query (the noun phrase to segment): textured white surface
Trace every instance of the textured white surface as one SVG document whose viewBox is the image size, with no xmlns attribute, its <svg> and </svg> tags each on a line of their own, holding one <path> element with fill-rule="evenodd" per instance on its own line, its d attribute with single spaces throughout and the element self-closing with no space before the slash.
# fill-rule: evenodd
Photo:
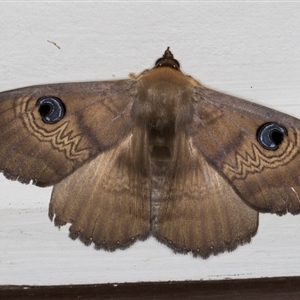
<svg viewBox="0 0 300 300">
<path fill-rule="evenodd" d="M 93 2 L 77 3 L 41 3 L 0 3 L 0 27 L 1 31 L 0 64 L 0 91 L 26 86 L 46 83 L 99 80 L 125 78 L 129 72 L 138 73 L 153 66 L 154 61 L 163 54 L 168 45 L 182 65 L 182 70 L 212 88 L 289 113 L 300 118 L 300 17 L 300 4 L 296 3 L 137 3 L 97 3 Z M 258 233 L 250 245 L 246 245 L 231 253 L 225 253 L 205 260 L 193 258 L 189 255 L 176 255 L 171 250 L 152 239 L 137 243 L 129 249 L 112 253 L 97 251 L 67 237 L 68 233 L 67 226 L 58 231 L 48 219 L 47 210 L 52 188 L 42 189 L 9 181 L 0 176 L 0 284 L 71 284 L 118 282 L 239 278 L 300 275 L 299 237 L 300 225 L 300 216 L 285 216 L 261 215 Z M 55 42 L 59 48 L 46 40 Z"/>
</svg>

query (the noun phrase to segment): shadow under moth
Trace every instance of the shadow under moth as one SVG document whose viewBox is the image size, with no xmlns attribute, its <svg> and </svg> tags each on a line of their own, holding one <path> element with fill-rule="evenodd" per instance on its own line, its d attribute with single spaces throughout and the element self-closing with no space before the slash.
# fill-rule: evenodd
<svg viewBox="0 0 300 300">
<path fill-rule="evenodd" d="M 106 250 L 124 249 L 138 240 L 145 240 L 150 234 L 177 252 L 193 254 L 205 258 L 212 254 L 234 250 L 237 246 L 248 242 L 256 233 L 258 226 L 258 212 L 268 212 L 280 215 L 287 213 L 298 214 L 300 210 L 300 186 L 299 181 L 300 151 L 300 121 L 292 117 L 265 107 L 206 88 L 191 77 L 183 74 L 177 61 L 168 48 L 152 69 L 145 71 L 138 76 L 123 80 L 80 83 L 65 83 L 29 87 L 0 93 L 0 169 L 7 178 L 25 183 L 31 182 L 39 186 L 54 186 L 49 207 L 49 216 L 58 227 L 70 223 L 70 237 Z"/>
</svg>

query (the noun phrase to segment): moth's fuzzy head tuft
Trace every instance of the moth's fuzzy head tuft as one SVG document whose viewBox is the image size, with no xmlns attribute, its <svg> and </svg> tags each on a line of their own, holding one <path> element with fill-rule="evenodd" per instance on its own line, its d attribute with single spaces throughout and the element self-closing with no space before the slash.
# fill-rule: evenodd
<svg viewBox="0 0 300 300">
<path fill-rule="evenodd" d="M 166 67 L 170 67 L 175 69 L 178 70 L 180 69 L 180 65 L 178 61 L 175 59 L 174 59 L 173 55 L 169 49 L 169 46 L 164 53 L 163 57 L 158 59 L 155 64 L 155 67 L 153 68 Z"/>
</svg>

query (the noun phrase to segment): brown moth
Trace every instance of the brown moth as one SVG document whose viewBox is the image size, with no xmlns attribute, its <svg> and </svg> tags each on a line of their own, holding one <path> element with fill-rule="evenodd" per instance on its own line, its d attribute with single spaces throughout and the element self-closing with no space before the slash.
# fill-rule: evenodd
<svg viewBox="0 0 300 300">
<path fill-rule="evenodd" d="M 30 87 L 0 93 L 0 168 L 7 178 L 41 186 L 54 185 L 48 215 L 57 227 L 71 222 L 70 237 L 74 239 L 78 237 L 87 245 L 93 242 L 97 248 L 108 250 L 123 249 L 138 240 L 145 240 L 150 234 L 177 252 L 191 252 L 196 256 L 207 257 L 212 254 L 233 250 L 239 245 L 249 242 L 258 229 L 258 212 L 269 212 L 281 215 L 287 213 L 298 214 L 300 210 L 300 182 L 299 177 L 300 121 L 277 111 L 208 89 L 192 78 L 182 73 L 178 62 L 167 48 L 162 58 L 158 59 L 154 68 L 134 78 L 124 80 L 83 83 L 68 83 Z"/>
</svg>

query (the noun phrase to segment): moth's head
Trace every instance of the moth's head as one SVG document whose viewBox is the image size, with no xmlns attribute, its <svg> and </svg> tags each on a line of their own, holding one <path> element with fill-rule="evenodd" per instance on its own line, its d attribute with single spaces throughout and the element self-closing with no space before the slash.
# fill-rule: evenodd
<svg viewBox="0 0 300 300">
<path fill-rule="evenodd" d="M 174 69 L 178 70 L 180 69 L 180 65 L 178 61 L 175 59 L 174 59 L 173 55 L 169 49 L 169 47 L 168 47 L 163 56 L 156 61 L 154 69 L 155 68 L 166 67 L 170 67 Z"/>
</svg>

